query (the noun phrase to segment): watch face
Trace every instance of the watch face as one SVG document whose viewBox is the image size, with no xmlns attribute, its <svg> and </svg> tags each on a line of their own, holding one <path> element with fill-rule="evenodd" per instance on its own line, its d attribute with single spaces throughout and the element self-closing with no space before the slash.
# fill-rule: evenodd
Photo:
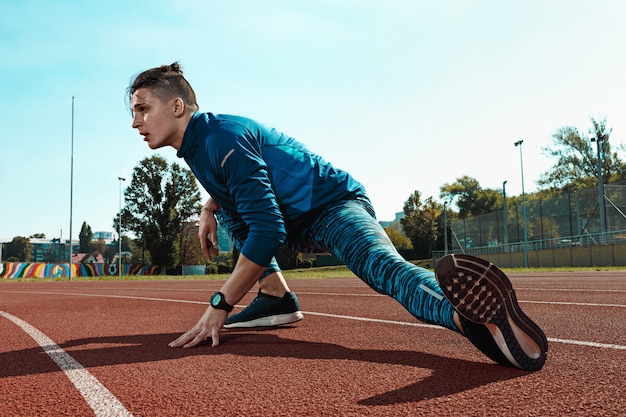
<svg viewBox="0 0 626 417">
<path fill-rule="evenodd" d="M 219 293 L 215 293 L 212 297 L 211 301 L 211 305 L 215 306 L 219 304 L 221 302 L 222 298 L 221 294 Z"/>
<path fill-rule="evenodd" d="M 233 306 L 230 305 L 226 302 L 224 294 L 218 291 L 211 296 L 211 303 L 210 303 L 213 308 L 218 309 L 224 310 L 228 312 L 230 312 L 233 310 Z"/>
</svg>

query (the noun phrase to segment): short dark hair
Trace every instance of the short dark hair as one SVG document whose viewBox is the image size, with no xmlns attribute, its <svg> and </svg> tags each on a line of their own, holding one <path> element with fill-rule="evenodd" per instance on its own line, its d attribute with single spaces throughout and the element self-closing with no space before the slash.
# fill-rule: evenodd
<svg viewBox="0 0 626 417">
<path fill-rule="evenodd" d="M 147 70 L 139 74 L 132 79 L 127 90 L 127 98 L 130 100 L 134 92 L 141 88 L 151 88 L 153 93 L 162 101 L 166 101 L 175 97 L 181 97 L 187 105 L 194 107 L 198 109 L 195 92 L 189 83 L 184 77 L 182 68 L 177 61 L 169 65 L 164 65 Z"/>
</svg>

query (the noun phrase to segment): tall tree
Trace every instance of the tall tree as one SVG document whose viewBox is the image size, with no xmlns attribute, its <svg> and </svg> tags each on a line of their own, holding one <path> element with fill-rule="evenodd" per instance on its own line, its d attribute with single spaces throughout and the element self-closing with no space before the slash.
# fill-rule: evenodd
<svg viewBox="0 0 626 417">
<path fill-rule="evenodd" d="M 90 251 L 90 243 L 93 237 L 93 233 L 91 227 L 85 222 L 83 222 L 79 235 L 79 252 L 85 253 Z"/>
<path fill-rule="evenodd" d="M 588 134 L 580 133 L 576 127 L 568 126 L 558 129 L 552 136 L 552 146 L 542 147 L 543 152 L 548 156 L 556 158 L 556 162 L 552 168 L 542 174 L 538 182 L 539 186 L 548 189 L 561 189 L 565 192 L 573 192 L 597 185 L 597 169 L 598 155 L 597 151 L 598 139 L 602 156 L 602 170 L 604 183 L 620 180 L 626 178 L 626 165 L 612 149 L 609 141 L 612 130 L 608 128 L 606 119 L 598 120 L 591 118 L 592 127 L 588 130 Z"/>
<path fill-rule="evenodd" d="M 131 182 L 124 192 L 125 205 L 121 213 L 123 230 L 132 231 L 138 238 L 138 242 L 149 251 L 152 263 L 163 267 L 172 266 L 180 262 L 179 253 L 179 247 L 184 224 L 199 212 L 201 208 L 200 201 L 201 197 L 195 178 L 190 170 L 181 168 L 176 162 L 170 166 L 164 158 L 158 155 L 154 155 L 141 161 L 134 169 Z M 119 218 L 119 213 L 114 220 L 114 226 L 117 230 Z"/>
<path fill-rule="evenodd" d="M 406 201 L 403 208 L 405 217 L 400 220 L 404 229 L 406 235 L 412 243 L 415 254 L 418 258 L 427 258 L 432 256 L 432 251 L 436 243 L 442 234 L 440 224 L 440 220 L 443 210 L 442 205 L 436 202 L 430 197 L 423 202 L 421 200 L 421 192 L 415 191 Z"/>
<path fill-rule="evenodd" d="M 457 196 L 456 203 L 459 209 L 459 217 L 464 218 L 472 216 L 476 216 L 494 211 L 500 208 L 502 204 L 502 196 L 500 190 L 487 189 L 483 189 L 475 178 L 466 175 L 456 179 L 456 182 L 449 184 L 444 184 L 440 189 L 440 197 L 446 200 L 451 200 Z"/>
</svg>

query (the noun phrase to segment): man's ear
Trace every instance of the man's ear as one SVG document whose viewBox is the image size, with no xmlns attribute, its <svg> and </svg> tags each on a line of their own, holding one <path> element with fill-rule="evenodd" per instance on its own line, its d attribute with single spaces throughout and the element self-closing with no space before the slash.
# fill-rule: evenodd
<svg viewBox="0 0 626 417">
<path fill-rule="evenodd" d="M 173 107 L 174 115 L 177 117 L 182 117 L 186 111 L 186 107 L 185 103 L 183 99 L 179 97 L 176 97 L 173 102 Z"/>
</svg>

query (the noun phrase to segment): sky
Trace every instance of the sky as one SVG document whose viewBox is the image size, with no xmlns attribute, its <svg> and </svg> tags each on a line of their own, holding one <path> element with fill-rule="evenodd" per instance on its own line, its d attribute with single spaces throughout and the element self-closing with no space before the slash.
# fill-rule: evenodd
<svg viewBox="0 0 626 417">
<path fill-rule="evenodd" d="M 84 221 L 95 231 L 113 231 L 113 219 L 119 210 L 121 177 L 129 181 L 139 161 L 156 153 L 171 162 L 186 166 L 171 147 L 151 151 L 132 127 L 125 91 L 131 78 L 147 68 L 179 61 L 196 92 L 201 110 L 249 117 L 291 135 L 365 185 L 381 220 L 392 220 L 414 190 L 440 201 L 440 187 L 468 174 L 484 188 L 501 189 L 505 180 L 507 195 L 521 195 L 523 170 L 525 192 L 537 191 L 536 180 L 556 163 L 542 149 L 552 144 L 551 137 L 561 127 L 573 126 L 586 134 L 593 118 L 607 120 L 613 149 L 626 143 L 626 57 L 624 53 L 626 2 L 619 0 L 446 0 L 244 0 L 144 1 L 3 0 L 0 13 L 0 239 L 44 233 L 47 238 L 62 237 L 76 239 Z M 513 143 L 523 139 L 522 151 Z"/>
</svg>

